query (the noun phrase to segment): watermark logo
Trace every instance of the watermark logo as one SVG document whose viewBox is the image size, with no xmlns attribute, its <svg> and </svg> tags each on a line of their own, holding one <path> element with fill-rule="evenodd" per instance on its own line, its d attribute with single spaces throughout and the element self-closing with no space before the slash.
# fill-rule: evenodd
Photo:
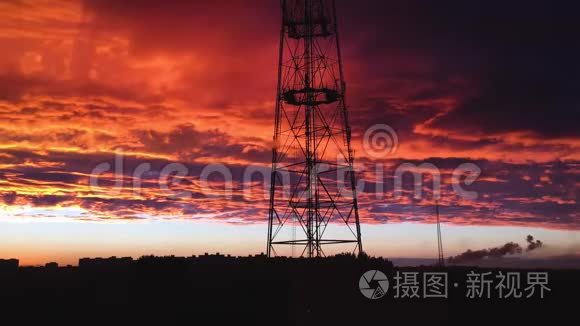
<svg viewBox="0 0 580 326">
<path fill-rule="evenodd" d="M 363 137 L 363 148 L 366 154 L 371 158 L 383 158 L 396 152 L 398 148 L 399 144 L 398 136 L 394 129 L 388 125 L 384 124 L 375 124 L 366 130 Z"/>
<path fill-rule="evenodd" d="M 389 282 L 387 276 L 383 272 L 376 270 L 369 270 L 362 275 L 359 280 L 359 288 L 361 292 L 366 298 L 371 299 L 379 299 L 383 297 L 387 292 L 389 287 Z"/>
<path fill-rule="evenodd" d="M 502 299 L 544 299 L 552 290 L 549 286 L 549 277 L 548 272 L 541 272 L 531 271 L 527 272 L 479 271 L 471 271 L 465 274 L 463 281 L 458 280 L 459 275 L 454 275 L 455 279 L 451 281 L 447 272 L 397 271 L 390 281 L 383 272 L 376 270 L 369 270 L 362 275 L 359 280 L 359 287 L 362 294 L 369 299 L 379 299 L 385 297 L 389 288 L 389 284 L 392 284 L 392 298 L 399 300 L 432 299 L 448 299 L 450 294 L 459 295 L 464 291 L 464 298 L 479 300 Z"/>
<path fill-rule="evenodd" d="M 218 162 L 201 166 L 201 171 L 196 170 L 195 164 L 188 165 L 178 162 L 171 162 L 155 168 L 151 162 L 124 162 L 125 158 L 123 153 L 117 152 L 113 163 L 103 162 L 97 165 L 90 173 L 89 184 L 92 191 L 105 192 L 112 197 L 129 188 L 136 196 L 144 195 L 143 186 L 157 195 L 162 195 L 172 200 L 187 199 L 197 195 L 213 198 L 218 197 L 232 199 L 234 195 L 240 195 L 247 201 L 266 200 L 270 197 L 271 177 L 275 176 L 282 198 L 287 199 L 291 197 L 293 189 L 297 189 L 300 182 L 306 183 L 300 174 L 304 169 L 299 166 L 306 163 L 280 164 L 274 175 L 268 166 L 249 165 L 244 168 L 241 175 L 226 165 Z M 366 130 L 362 141 L 365 153 L 370 160 L 353 166 L 343 152 L 330 154 L 322 161 L 314 164 L 315 175 L 332 180 L 328 185 L 335 184 L 324 190 L 345 198 L 353 196 L 352 173 L 367 172 L 367 178 L 356 178 L 354 188 L 359 194 L 363 192 L 373 194 L 376 200 L 383 200 L 387 198 L 400 199 L 409 195 L 418 200 L 423 198 L 425 192 L 429 192 L 428 184 L 432 185 L 432 195 L 434 199 L 441 199 L 442 187 L 446 187 L 462 199 L 475 200 L 478 196 L 477 192 L 466 187 L 474 184 L 482 172 L 480 167 L 470 162 L 461 163 L 455 168 L 447 166 L 442 170 L 435 164 L 428 162 L 407 161 L 403 158 L 388 157 L 396 152 L 399 146 L 399 137 L 393 128 L 385 124 L 375 124 Z M 131 167 L 130 171 L 124 167 Z"/>
</svg>

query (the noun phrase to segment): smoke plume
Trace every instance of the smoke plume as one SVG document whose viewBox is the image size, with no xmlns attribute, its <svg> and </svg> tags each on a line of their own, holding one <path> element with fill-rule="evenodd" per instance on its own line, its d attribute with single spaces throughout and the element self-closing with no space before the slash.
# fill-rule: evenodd
<svg viewBox="0 0 580 326">
<path fill-rule="evenodd" d="M 499 247 L 477 250 L 472 250 L 470 249 L 456 256 L 449 257 L 449 263 L 462 263 L 474 261 L 489 258 L 501 258 L 507 255 L 521 254 L 523 250 L 521 246 L 517 243 L 509 242 Z M 526 251 L 531 251 L 541 247 L 544 245 L 542 241 L 533 239 L 535 238 L 531 235 L 527 235 L 526 239 L 527 245 Z"/>
<path fill-rule="evenodd" d="M 535 240 L 534 242 L 534 238 L 532 235 L 528 235 L 526 238 L 527 244 L 528 242 L 527 251 L 531 251 L 535 249 L 539 248 L 543 246 L 543 242 L 539 240 Z"/>
<path fill-rule="evenodd" d="M 506 255 L 518 254 L 522 252 L 522 248 L 519 244 L 512 242 L 508 242 L 502 246 L 493 248 L 477 250 L 473 251 L 469 249 L 465 252 L 456 256 L 448 258 L 450 263 L 461 263 L 484 259 L 487 258 L 500 258 Z"/>
</svg>

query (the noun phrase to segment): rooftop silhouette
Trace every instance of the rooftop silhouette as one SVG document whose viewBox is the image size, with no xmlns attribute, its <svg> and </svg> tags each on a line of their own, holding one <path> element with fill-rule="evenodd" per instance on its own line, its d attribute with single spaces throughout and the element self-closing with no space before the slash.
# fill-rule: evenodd
<svg viewBox="0 0 580 326">
<path fill-rule="evenodd" d="M 53 314 L 57 321 L 62 317 L 57 312 L 65 308 L 72 314 L 104 322 L 112 319 L 120 321 L 135 322 L 155 320 L 162 322 L 186 320 L 192 318 L 220 323 L 226 322 L 261 324 L 274 320 L 280 325 L 345 324 L 365 325 L 384 322 L 385 312 L 389 310 L 389 320 L 393 321 L 415 323 L 446 324 L 463 316 L 478 315 L 484 321 L 491 322 L 496 316 L 507 313 L 516 314 L 525 322 L 538 317 L 529 311 L 543 311 L 559 317 L 568 303 L 560 300 L 576 293 L 578 270 L 550 270 L 550 295 L 543 299 L 511 300 L 490 299 L 494 306 L 476 304 L 465 298 L 465 278 L 467 273 L 473 271 L 497 273 L 497 269 L 457 266 L 426 266 L 397 268 L 387 259 L 362 255 L 343 254 L 322 258 L 298 258 L 282 257 L 268 258 L 263 254 L 251 256 L 233 256 L 216 253 L 185 257 L 175 256 L 143 256 L 136 259 L 130 257 L 80 258 L 78 266 L 59 266 L 55 262 L 38 267 L 18 267 L 18 259 L 0 260 L 0 303 L 5 311 L 26 313 L 33 311 L 27 318 L 41 318 L 46 322 Z M 440 300 L 422 299 L 392 299 L 395 288 L 394 278 L 397 272 L 419 273 L 419 282 L 423 282 L 420 276 L 426 272 L 448 272 L 449 278 L 462 284 L 458 287 L 449 285 L 449 298 Z M 379 300 L 370 300 L 361 295 L 359 280 L 364 273 L 373 270 L 382 271 L 391 281 L 386 296 Z M 439 317 L 435 323 L 430 318 L 435 315 Z M 476 299 L 480 303 L 488 301 Z"/>
</svg>

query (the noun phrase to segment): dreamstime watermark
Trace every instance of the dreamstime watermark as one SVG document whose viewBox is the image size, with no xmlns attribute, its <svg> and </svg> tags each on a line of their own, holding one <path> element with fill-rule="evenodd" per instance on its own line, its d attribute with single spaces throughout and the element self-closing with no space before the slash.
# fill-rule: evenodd
<svg viewBox="0 0 580 326">
<path fill-rule="evenodd" d="M 246 200 L 269 199 L 272 176 L 276 178 L 275 189 L 284 200 L 294 195 L 296 184 L 301 184 L 296 170 L 286 169 L 277 164 L 274 174 L 269 166 L 249 165 L 241 169 L 237 167 L 233 168 L 223 163 L 214 163 L 202 165 L 173 162 L 154 168 L 152 162 L 142 162 L 127 164 L 130 168 L 125 168 L 125 155 L 116 152 L 113 164 L 106 162 L 98 164 L 90 173 L 89 184 L 92 191 L 103 192 L 113 196 L 128 190 L 137 195 L 143 195 L 143 188 L 159 190 L 166 197 L 176 199 L 197 196 L 231 198 L 241 196 Z M 432 198 L 440 199 L 442 185 L 450 186 L 454 194 L 461 198 L 471 200 L 476 199 L 478 195 L 476 191 L 465 189 L 476 181 L 482 171 L 477 165 L 471 162 L 464 162 L 451 169 L 447 166 L 443 171 L 433 163 L 409 161 L 394 157 L 399 147 L 399 137 L 393 128 L 385 124 L 375 124 L 366 130 L 363 136 L 362 147 L 365 157 L 355 164 L 350 164 L 345 156 L 338 154 L 335 162 L 326 161 L 314 165 L 312 174 L 333 182 L 328 182 L 333 189 L 325 189 L 344 197 L 352 196 L 354 189 L 358 193 L 372 193 L 378 200 L 390 197 L 397 199 L 410 194 L 416 199 L 422 199 L 430 182 Z M 351 173 L 368 175 L 370 173 L 373 177 L 358 177 L 353 190 L 351 184 Z M 306 186 L 299 190 L 306 194 Z M 389 170 L 392 174 L 384 173 Z"/>
<path fill-rule="evenodd" d="M 384 158 L 389 155 L 393 154 L 397 151 L 399 144 L 398 136 L 394 129 L 388 125 L 384 124 L 375 124 L 366 130 L 363 136 L 363 151 L 371 158 Z"/>
</svg>

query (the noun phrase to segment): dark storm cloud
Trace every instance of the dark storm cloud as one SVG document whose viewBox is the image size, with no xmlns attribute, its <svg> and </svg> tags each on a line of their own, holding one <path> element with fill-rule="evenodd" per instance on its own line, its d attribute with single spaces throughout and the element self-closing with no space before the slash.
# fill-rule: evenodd
<svg viewBox="0 0 580 326">
<path fill-rule="evenodd" d="M 266 214 L 254 216 L 246 212 L 263 211 L 265 202 L 256 202 L 248 208 L 249 198 L 244 197 L 242 183 L 245 170 L 248 166 L 224 163 L 232 175 L 232 193 L 229 197 L 223 189 L 223 177 L 219 173 L 210 175 L 208 181 L 213 191 L 203 188 L 196 181 L 207 164 L 190 161 L 173 161 L 157 158 L 145 158 L 132 155 L 123 155 L 120 162 L 114 153 L 79 153 L 51 151 L 42 155 L 24 150 L 9 149 L 4 152 L 9 158 L 0 157 L 0 163 L 11 164 L 10 168 L 3 169 L 0 175 L 0 200 L 7 205 L 28 205 L 34 207 L 75 206 L 86 210 L 87 214 L 72 217 L 86 219 L 88 214 L 96 219 L 117 218 L 130 219 L 148 216 L 154 216 L 168 218 L 188 218 L 200 215 L 213 216 L 217 219 L 243 219 L 249 223 L 257 220 L 262 221 Z M 162 169 L 177 163 L 187 171 L 186 177 L 178 180 L 160 177 Z M 108 174 L 99 174 L 96 184 L 90 185 L 89 178 L 94 168 L 104 163 L 108 164 Z M 134 187 L 136 168 L 145 163 L 150 164 L 150 169 L 141 176 L 137 176 L 140 182 L 138 189 Z M 252 179 L 261 184 L 261 178 L 256 176 Z M 270 169 L 262 168 L 264 175 L 268 173 Z M 173 195 L 183 193 L 184 197 L 177 197 Z M 218 159 L 214 163 L 222 163 Z"/>
<path fill-rule="evenodd" d="M 240 139 L 235 139 L 227 134 L 216 129 L 205 131 L 199 131 L 193 124 L 185 124 L 177 126 L 168 132 L 162 132 L 151 130 L 136 130 L 134 133 L 148 152 L 179 154 L 180 159 L 188 161 L 201 157 L 214 157 L 223 159 L 230 158 L 246 159 L 252 162 L 268 162 L 271 158 L 271 150 L 263 145 L 265 144 L 239 143 Z"/>
<path fill-rule="evenodd" d="M 12 191 L 1 194 L 0 196 L 5 204 L 10 205 L 14 204 L 17 195 L 16 192 Z"/>
<path fill-rule="evenodd" d="M 367 208 L 372 217 L 369 221 L 381 222 L 409 221 L 430 223 L 434 221 L 434 207 L 432 175 L 426 172 L 419 180 L 422 184 L 418 199 L 414 186 L 415 180 L 412 173 L 405 173 L 402 178 L 402 195 L 398 197 L 394 196 L 394 177 L 396 168 L 403 163 L 411 163 L 417 165 L 424 163 L 432 164 L 438 169 L 441 176 L 441 198 L 439 202 L 442 220 L 456 224 L 515 225 L 536 225 L 546 227 L 580 229 L 580 219 L 577 213 L 580 205 L 577 201 L 577 191 L 578 173 L 574 163 L 564 164 L 558 161 L 553 162 L 520 164 L 483 160 L 471 160 L 467 158 L 429 158 L 424 160 L 392 160 L 383 168 L 383 179 L 377 179 L 374 165 L 368 165 L 368 169 L 361 168 L 365 183 L 364 191 L 359 192 L 361 207 Z M 472 185 L 461 185 L 464 190 L 476 192 L 478 197 L 474 200 L 466 200 L 452 187 L 452 173 L 459 164 L 469 162 L 481 167 L 482 173 Z"/>
<path fill-rule="evenodd" d="M 121 99 L 139 101 L 143 103 L 155 103 L 162 100 L 159 96 L 138 91 L 132 88 L 124 87 L 120 85 L 111 86 L 99 82 L 88 80 L 73 80 L 69 79 L 57 80 L 45 76 L 33 75 L 29 76 L 13 71 L 4 72 L 0 71 L 0 100 L 9 102 L 18 103 L 25 95 L 34 96 L 40 95 L 45 96 L 67 97 L 68 96 L 83 96 L 87 97 L 98 96 L 107 96 Z M 50 102 L 43 103 L 43 108 L 49 109 L 54 108 L 60 104 L 58 102 Z M 33 113 L 30 111 L 24 111 L 20 113 Z"/>
<path fill-rule="evenodd" d="M 95 15 L 98 22 L 110 24 L 102 28 L 129 30 L 132 37 L 134 51 L 155 52 L 163 52 L 188 51 L 197 46 L 196 42 L 202 41 L 207 49 L 217 46 L 225 50 L 237 51 L 251 48 L 258 44 L 263 44 L 271 39 L 269 34 L 263 31 L 271 30 L 276 36 L 279 29 L 279 3 L 265 0 L 251 2 L 238 0 L 234 1 L 221 0 L 209 2 L 195 1 L 179 1 L 145 0 L 135 3 L 111 0 L 83 0 L 83 6 L 86 11 Z M 152 20 L 157 23 L 151 25 Z M 253 34 L 253 38 L 247 37 Z"/>
<path fill-rule="evenodd" d="M 21 96 L 28 92 L 33 88 L 38 86 L 40 82 L 32 78 L 27 78 L 15 73 L 5 73 L 0 75 L 0 100 L 7 101 L 15 101 L 21 98 Z"/>
<path fill-rule="evenodd" d="M 38 196 L 31 196 L 27 199 L 29 199 L 31 204 L 38 207 L 51 207 L 68 201 L 72 201 L 75 197 L 71 196 L 47 195 L 42 195 Z"/>
<path fill-rule="evenodd" d="M 580 63 L 577 59 L 580 55 L 580 44 L 577 40 L 580 33 L 580 26 L 577 22 L 578 3 L 572 2 L 552 4 L 541 1 L 479 2 L 453 1 L 443 2 L 415 1 L 395 2 L 378 1 L 361 3 L 339 2 L 342 27 L 346 39 L 359 39 L 358 46 L 346 47 L 351 59 L 366 57 L 361 65 L 368 74 L 366 79 L 358 82 L 358 87 L 365 89 L 377 79 L 395 78 L 389 85 L 403 85 L 408 81 L 414 81 L 418 89 L 408 93 L 408 99 L 433 99 L 450 96 L 460 99 L 459 105 L 451 112 L 435 121 L 431 127 L 446 129 L 456 129 L 468 132 L 480 128 L 489 133 L 512 131 L 532 131 L 548 137 L 578 136 L 577 122 L 580 117 Z M 392 67 L 392 60 L 400 67 Z M 400 91 L 391 87 L 393 93 Z"/>
<path fill-rule="evenodd" d="M 209 179 L 219 196 L 211 196 L 195 182 L 206 165 L 192 161 L 173 162 L 158 158 L 147 158 L 130 155 L 123 156 L 123 165 L 119 175 L 99 177 L 98 184 L 102 188 L 92 189 L 88 187 L 90 174 L 93 168 L 102 163 L 110 163 L 112 173 L 116 173 L 116 161 L 114 153 L 92 153 L 88 154 L 52 151 L 41 155 L 35 152 L 14 149 L 3 151 L 9 156 L 0 160 L 6 164 L 17 164 L 11 168 L 4 169 L 0 179 L 0 186 L 7 184 L 13 185 L 2 192 L 2 200 L 7 204 L 29 204 L 41 207 L 53 202 L 62 206 L 77 205 L 99 216 L 133 217 L 145 214 L 175 216 L 236 211 L 235 217 L 250 221 L 261 220 L 264 216 L 248 216 L 248 202 L 252 208 L 263 210 L 267 203 L 263 198 L 251 199 L 242 197 L 244 173 L 249 166 L 229 163 L 216 156 L 214 163 L 223 163 L 231 173 L 233 180 L 233 195 L 229 200 L 220 191 L 223 187 L 223 177 L 218 174 L 211 175 Z M 559 162 L 519 164 L 482 160 L 471 161 L 483 169 L 480 179 L 465 189 L 478 192 L 479 198 L 474 201 L 464 201 L 454 193 L 450 183 L 450 174 L 455 167 L 469 160 L 465 158 L 433 158 L 425 160 L 410 161 L 404 160 L 390 162 L 385 168 L 384 179 L 376 180 L 374 175 L 369 175 L 364 191 L 359 192 L 361 207 L 372 214 L 365 222 L 378 223 L 403 221 L 432 222 L 434 217 L 431 180 L 424 179 L 423 198 L 414 199 L 412 176 L 406 175 L 403 179 L 403 198 L 392 199 L 394 167 L 401 163 L 431 163 L 438 167 L 442 174 L 442 199 L 440 203 L 442 221 L 456 224 L 527 225 L 574 229 L 580 228 L 580 221 L 577 215 L 578 207 L 575 183 L 578 178 L 576 170 L 572 165 Z M 187 177 L 169 186 L 172 191 L 187 191 L 191 199 L 169 198 L 167 193 L 160 192 L 160 171 L 170 163 L 181 163 L 188 171 Z M 133 194 L 133 176 L 137 167 L 144 163 L 151 163 L 151 169 L 141 177 L 141 195 Z M 256 190 L 264 192 L 267 188 L 262 189 L 262 176 L 256 175 L 250 182 L 257 182 Z M 376 200 L 375 193 L 380 182 L 386 197 Z M 42 190 L 58 192 L 63 195 L 43 197 Z M 172 133 L 156 136 L 159 146 Z M 40 193 L 32 196 L 26 194 L 31 186 Z M 263 175 L 268 175 L 268 166 L 260 168 Z M 195 134 L 194 129 L 186 128 L 188 136 Z M 181 148 L 172 147 L 165 150 L 173 152 Z M 370 166 L 364 174 L 374 171 L 374 166 Z M 119 190 L 112 195 L 107 193 Z M 187 144 L 196 144 L 194 140 Z"/>
</svg>

